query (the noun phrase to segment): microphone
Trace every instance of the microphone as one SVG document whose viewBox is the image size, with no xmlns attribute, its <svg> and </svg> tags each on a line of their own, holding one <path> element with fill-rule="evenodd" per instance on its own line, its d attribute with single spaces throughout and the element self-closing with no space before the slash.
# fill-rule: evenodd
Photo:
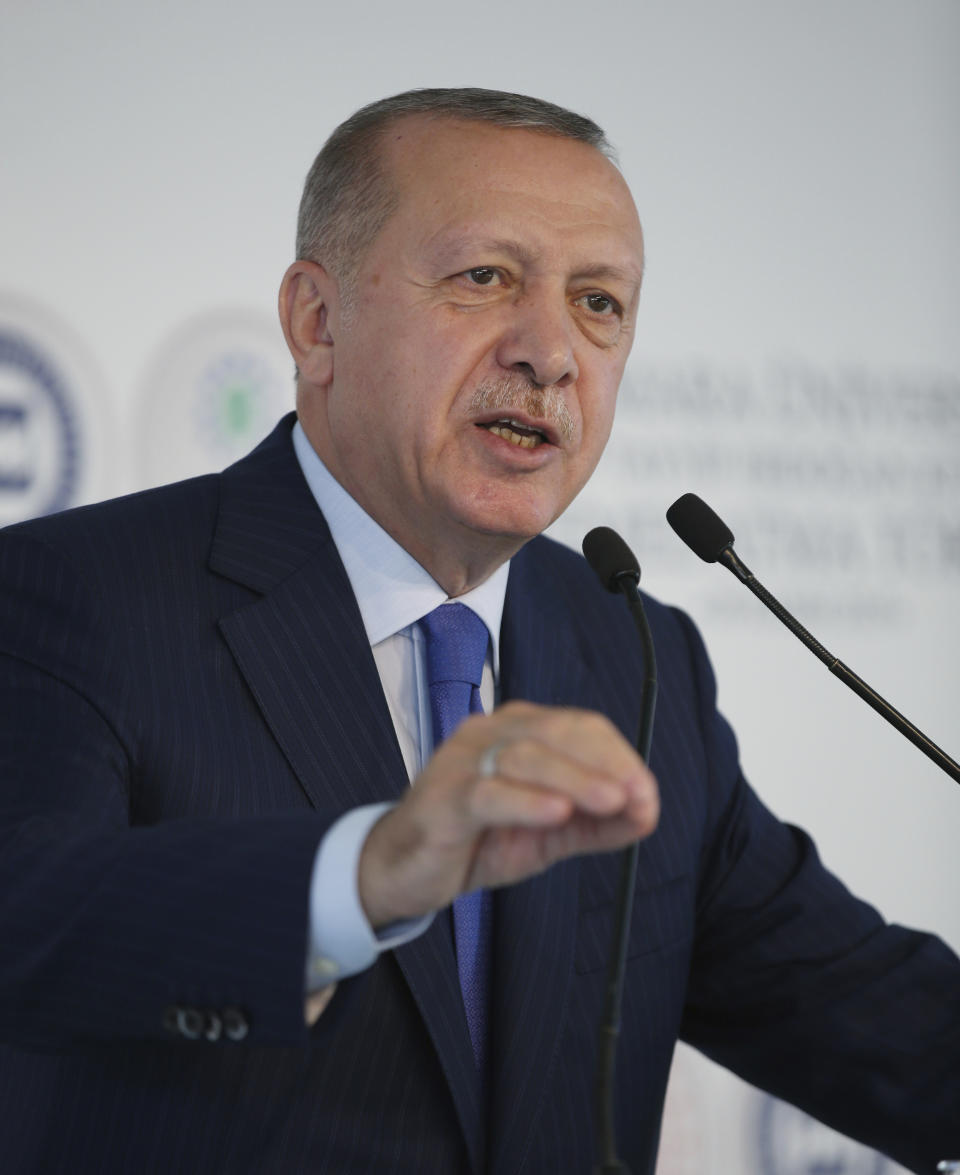
<svg viewBox="0 0 960 1175">
<path fill-rule="evenodd" d="M 629 1175 L 628 1168 L 617 1158 L 613 1112 L 613 1085 L 626 962 L 626 955 L 639 846 L 635 843 L 624 851 L 622 871 L 617 896 L 603 1016 L 601 1021 L 595 1087 L 597 1162 L 594 1168 L 595 1175 Z M 649 761 L 657 688 L 655 649 L 639 591 L 640 568 L 635 556 L 621 537 L 609 527 L 598 527 L 587 533 L 582 544 L 583 554 L 606 590 L 625 596 L 641 640 L 645 668 L 637 744 L 637 749 L 644 762 Z"/>
<path fill-rule="evenodd" d="M 681 539 L 705 562 L 717 562 L 725 551 L 733 546 L 734 536 L 726 525 L 712 509 L 695 494 L 687 493 L 675 501 L 666 514 L 668 522 Z"/>
<path fill-rule="evenodd" d="M 621 576 L 627 577 L 636 587 L 640 578 L 640 568 L 636 557 L 619 534 L 609 527 L 596 527 L 583 538 L 582 549 L 585 557 L 605 588 L 613 593 L 620 590 L 619 581 Z"/>
<path fill-rule="evenodd" d="M 714 511 L 695 494 L 686 493 L 667 510 L 667 520 L 678 536 L 705 562 L 720 562 L 754 593 L 777 618 L 840 679 L 953 779 L 960 784 L 960 765 L 935 744 L 855 673 L 814 638 L 755 577 L 733 550 L 734 535 Z"/>
</svg>

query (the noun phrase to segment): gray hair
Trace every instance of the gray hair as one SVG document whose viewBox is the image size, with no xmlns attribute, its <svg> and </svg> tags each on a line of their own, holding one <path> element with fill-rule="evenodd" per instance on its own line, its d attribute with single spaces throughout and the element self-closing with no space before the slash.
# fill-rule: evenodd
<svg viewBox="0 0 960 1175">
<path fill-rule="evenodd" d="M 476 88 L 413 90 L 366 105 L 335 129 L 315 160 L 308 175 L 299 209 L 296 249 L 296 257 L 321 263 L 341 282 L 345 299 L 349 302 L 356 274 L 365 251 L 396 208 L 398 196 L 383 167 L 380 146 L 389 125 L 398 119 L 415 115 L 485 122 L 507 128 L 527 129 L 585 142 L 615 162 L 615 153 L 600 127 L 590 119 L 543 100 L 512 93 Z"/>
</svg>

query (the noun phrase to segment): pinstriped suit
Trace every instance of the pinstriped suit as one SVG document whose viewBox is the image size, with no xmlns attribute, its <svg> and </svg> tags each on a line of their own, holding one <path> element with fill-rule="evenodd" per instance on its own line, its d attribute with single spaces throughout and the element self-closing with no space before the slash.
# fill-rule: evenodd
<svg viewBox="0 0 960 1175">
<path fill-rule="evenodd" d="M 302 1017 L 308 876 L 322 831 L 347 807 L 399 794 L 406 777 L 375 667 L 341 563 L 291 452 L 289 418 L 249 458 L 216 475 L 9 529 L 0 539 L 0 1136 L 3 1171 L 20 1172 L 588 1172 L 592 1155 L 590 1082 L 618 862 L 613 857 L 575 860 L 496 895 L 491 1107 L 484 1122 L 476 1098 L 448 919 L 344 984 L 311 1031 Z M 630 954 L 618 1096 L 619 1148 L 635 1174 L 652 1171 L 668 1064 L 678 1034 L 745 1075 L 917 1167 L 958 1148 L 960 963 L 936 940 L 883 925 L 822 869 L 807 838 L 773 820 L 740 778 L 733 735 L 715 713 L 710 671 L 696 632 L 682 615 L 650 603 L 662 679 L 653 761 L 664 799 L 660 830 L 642 846 Z M 632 738 L 639 696 L 638 647 L 623 605 L 600 590 L 580 558 L 542 538 L 527 545 L 512 565 L 502 630 L 502 696 L 602 709 Z M 242 1008 L 251 1027 L 244 1042 L 174 1039 L 163 1025 L 170 1004 Z"/>
</svg>

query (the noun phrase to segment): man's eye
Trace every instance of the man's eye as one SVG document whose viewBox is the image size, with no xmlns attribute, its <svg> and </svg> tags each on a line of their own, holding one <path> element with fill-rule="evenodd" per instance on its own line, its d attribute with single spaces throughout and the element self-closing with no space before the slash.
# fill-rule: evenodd
<svg viewBox="0 0 960 1175">
<path fill-rule="evenodd" d="M 465 272 L 473 284 L 485 286 L 492 284 L 497 276 L 497 271 L 491 267 L 474 267 Z"/>
<path fill-rule="evenodd" d="M 617 313 L 619 309 L 618 305 L 609 297 L 602 294 L 596 293 L 586 295 L 584 301 L 588 308 L 594 313 L 602 315 L 611 315 Z"/>
</svg>

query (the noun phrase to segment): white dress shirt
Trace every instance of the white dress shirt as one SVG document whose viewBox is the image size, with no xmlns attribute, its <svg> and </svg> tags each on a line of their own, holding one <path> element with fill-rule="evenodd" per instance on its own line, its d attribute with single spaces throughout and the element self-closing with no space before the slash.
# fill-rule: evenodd
<svg viewBox="0 0 960 1175">
<path fill-rule="evenodd" d="M 431 713 L 422 633 L 416 622 L 449 599 L 430 574 L 361 508 L 326 469 L 297 421 L 292 434 L 295 453 L 308 484 L 325 517 L 354 592 L 375 660 L 410 781 L 421 772 L 433 748 Z M 370 828 L 391 805 L 386 803 L 360 807 L 345 814 L 329 829 L 318 848 L 311 881 L 307 973 L 307 989 L 313 991 L 370 966 L 381 952 L 421 934 L 433 917 L 402 923 L 375 935 L 364 914 L 356 885 L 360 852 Z M 457 598 L 485 621 L 491 640 L 480 690 L 485 712 L 495 705 L 499 666 L 499 635 L 509 567 L 506 563 L 479 587 Z"/>
</svg>

